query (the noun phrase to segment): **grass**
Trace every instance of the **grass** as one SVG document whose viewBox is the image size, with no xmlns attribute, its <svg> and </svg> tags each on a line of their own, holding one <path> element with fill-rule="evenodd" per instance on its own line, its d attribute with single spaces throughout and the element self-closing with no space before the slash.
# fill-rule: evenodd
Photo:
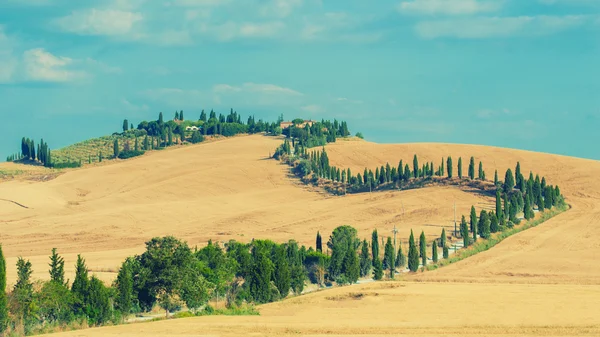
<svg viewBox="0 0 600 337">
<path fill-rule="evenodd" d="M 443 259 L 434 264 L 426 265 L 425 270 L 434 270 L 443 266 L 460 261 L 481 252 L 488 250 L 507 238 L 530 228 L 535 227 L 544 222 L 570 209 L 569 204 L 564 204 L 555 207 L 542 213 L 540 217 L 531 221 L 526 222 L 522 225 L 518 225 L 504 231 L 494 234 L 488 240 L 480 239 L 467 248 L 458 250 L 458 252 L 448 259 Z"/>
<path fill-rule="evenodd" d="M 260 315 L 259 311 L 253 306 L 249 305 L 240 307 L 219 309 L 213 309 L 209 306 L 205 309 L 195 313 L 188 311 L 176 313 L 171 317 L 175 318 L 183 318 L 203 316 L 216 316 L 220 315 L 225 316 L 245 316 Z"/>
</svg>

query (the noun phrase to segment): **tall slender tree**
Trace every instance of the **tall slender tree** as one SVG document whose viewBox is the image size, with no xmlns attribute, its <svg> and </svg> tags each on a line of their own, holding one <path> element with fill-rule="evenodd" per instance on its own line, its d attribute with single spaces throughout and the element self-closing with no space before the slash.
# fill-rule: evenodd
<svg viewBox="0 0 600 337">
<path fill-rule="evenodd" d="M 462 179 L 463 176 L 462 171 L 462 157 L 459 157 L 458 162 L 458 167 L 457 165 L 458 173 L 457 171 L 459 179 Z"/>
<path fill-rule="evenodd" d="M 322 252 L 322 238 L 319 231 L 317 232 L 316 241 L 316 251 L 321 252 Z"/>
<path fill-rule="evenodd" d="M 445 247 L 447 242 L 446 231 L 445 233 L 445 228 L 443 228 L 440 239 L 440 245 L 441 247 Z"/>
<path fill-rule="evenodd" d="M 411 228 L 411 233 L 409 239 L 408 265 L 409 269 L 411 272 L 415 272 L 418 270 L 419 264 L 419 254 L 416 245 L 413 232 Z"/>
<path fill-rule="evenodd" d="M 447 159 L 447 170 L 448 178 L 452 178 L 453 176 L 453 172 L 452 157 L 449 156 Z"/>
<path fill-rule="evenodd" d="M 64 259 L 57 253 L 57 249 L 53 247 L 52 251 L 52 255 L 50 257 L 51 262 L 49 263 L 50 269 L 49 273 L 50 273 L 51 280 L 61 285 L 65 285 L 64 274 Z"/>
<path fill-rule="evenodd" d="M 406 264 L 406 257 L 403 252 L 401 243 L 399 243 L 399 246 L 397 256 L 395 262 L 396 260 L 396 267 L 400 268 L 404 268 L 404 267 Z"/>
<path fill-rule="evenodd" d="M 384 269 L 388 269 L 389 271 L 389 276 L 392 280 L 394 278 L 395 270 L 395 254 L 392 242 L 391 237 L 388 237 L 385 245 L 384 258 Z"/>
<path fill-rule="evenodd" d="M 477 215 L 474 206 L 472 206 L 470 216 L 470 230 L 471 232 L 475 232 L 476 231 L 477 223 Z"/>
<path fill-rule="evenodd" d="M 432 245 L 432 259 L 433 263 L 437 263 L 438 261 L 438 257 L 437 244 L 435 241 Z"/>
<path fill-rule="evenodd" d="M 470 160 L 468 172 L 469 178 L 472 180 L 474 180 L 475 174 L 475 162 L 474 157 L 471 157 Z"/>
<path fill-rule="evenodd" d="M 514 176 L 511 169 L 508 169 L 506 172 L 505 176 L 504 185 L 504 189 L 505 193 L 512 191 L 515 185 Z"/>
<path fill-rule="evenodd" d="M 119 155 L 119 146 L 118 139 L 115 139 L 114 142 L 113 146 L 114 156 L 115 160 Z"/>
<path fill-rule="evenodd" d="M 417 155 L 415 153 L 413 160 L 413 177 L 416 178 L 418 177 L 419 166 L 418 161 Z"/>
<path fill-rule="evenodd" d="M 483 169 L 483 165 L 481 161 L 479 163 L 479 171 L 478 178 L 481 180 L 485 180 L 485 174 Z"/>
<path fill-rule="evenodd" d="M 427 249 L 426 238 L 424 232 L 422 231 L 419 242 L 421 259 L 422 266 L 426 266 L 427 262 L 427 256 L 426 247 Z"/>
<path fill-rule="evenodd" d="M 494 181 L 494 183 L 497 187 L 499 183 L 498 175 L 498 172 L 499 171 L 495 170 Z"/>
<path fill-rule="evenodd" d="M 133 306 L 134 295 L 133 290 L 133 279 L 131 263 L 133 263 L 129 259 L 124 262 L 119 271 L 115 282 L 116 286 L 117 294 L 115 301 L 116 306 L 119 310 L 124 316 L 123 318 L 130 314 Z"/>
<path fill-rule="evenodd" d="M 375 228 L 372 233 L 371 250 L 372 248 L 372 260 L 374 264 L 375 262 L 375 260 L 379 258 L 379 240 L 377 231 Z"/>
<path fill-rule="evenodd" d="M 280 245 L 275 248 L 275 255 L 273 260 L 274 266 L 273 281 L 278 290 L 280 294 L 281 298 L 285 298 L 289 294 L 291 285 L 291 278 L 289 264 L 288 265 L 286 250 L 284 245 Z"/>
<path fill-rule="evenodd" d="M 129 125 L 128 121 L 126 118 L 123 122 L 123 132 L 124 132 L 128 131 Z"/>
<path fill-rule="evenodd" d="M 496 215 L 499 216 L 502 212 L 501 194 L 499 189 L 497 189 L 496 192 Z"/>
<path fill-rule="evenodd" d="M 364 239 L 361 245 L 360 266 L 360 276 L 363 277 L 367 276 L 370 273 L 372 265 L 371 256 L 370 257 L 369 246 L 367 241 L 368 240 Z"/>
<path fill-rule="evenodd" d="M 463 239 L 463 246 L 465 247 L 469 246 L 469 231 L 467 223 L 464 215 L 463 214 L 460 226 L 460 232 L 461 236 Z"/>
<path fill-rule="evenodd" d="M 6 291 L 6 261 L 3 254 L 2 246 L 0 244 L 0 335 L 3 335 L 7 328 L 8 327 L 9 319 L 8 301 Z"/>
</svg>

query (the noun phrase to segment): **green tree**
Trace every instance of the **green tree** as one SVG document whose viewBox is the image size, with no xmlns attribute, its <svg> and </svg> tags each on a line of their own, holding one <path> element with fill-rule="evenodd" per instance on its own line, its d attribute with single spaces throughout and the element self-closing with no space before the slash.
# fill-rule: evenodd
<svg viewBox="0 0 600 337">
<path fill-rule="evenodd" d="M 448 259 L 449 257 L 449 248 L 446 246 L 445 246 L 441 249 L 443 249 L 443 257 L 444 259 Z"/>
<path fill-rule="evenodd" d="M 119 152 L 119 144 L 118 139 L 115 139 L 114 142 L 113 147 L 114 153 L 114 157 L 115 159 L 118 158 L 120 150 Z"/>
<path fill-rule="evenodd" d="M 33 285 L 31 281 L 32 267 L 31 262 L 20 257 L 17 259 L 17 281 L 13 290 L 13 295 L 16 300 L 16 313 L 17 315 L 25 325 L 28 325 L 33 317 L 33 295 L 34 297 Z"/>
<path fill-rule="evenodd" d="M 441 247 L 445 247 L 447 244 L 447 238 L 445 230 L 445 228 L 443 228 L 442 231 L 440 238 L 440 243 Z"/>
<path fill-rule="evenodd" d="M 417 249 L 412 229 L 411 228 L 411 233 L 409 239 L 408 265 L 410 272 L 415 272 L 418 270 L 419 264 L 419 253 Z"/>
<path fill-rule="evenodd" d="M 478 178 L 481 180 L 485 180 L 485 174 L 483 168 L 482 162 L 480 160 L 479 165 L 479 171 Z"/>
<path fill-rule="evenodd" d="M 415 153 L 413 160 L 413 177 L 416 178 L 418 177 L 419 166 L 418 161 L 417 155 Z"/>
<path fill-rule="evenodd" d="M 57 282 L 58 284 L 65 285 L 64 274 L 64 259 L 57 254 L 57 249 L 53 247 L 52 251 L 52 255 L 50 257 L 51 262 L 49 263 L 50 269 L 49 274 L 50 272 L 51 281 Z"/>
<path fill-rule="evenodd" d="M 367 240 L 365 239 L 362 243 L 361 247 L 360 264 L 360 276 L 363 277 L 367 276 L 370 273 L 372 265 L 371 256 L 370 257 L 369 246 Z"/>
<path fill-rule="evenodd" d="M 514 176 L 511 169 L 508 169 L 506 172 L 505 176 L 504 185 L 504 189 L 505 193 L 512 191 L 515 185 Z"/>
<path fill-rule="evenodd" d="M 469 178 L 472 180 L 474 180 L 475 174 L 475 162 L 474 157 L 471 157 L 470 160 L 468 172 Z"/>
<path fill-rule="evenodd" d="M 501 198 L 501 194 L 499 189 L 497 189 L 496 192 L 496 214 L 498 215 L 502 213 L 502 207 Z"/>
<path fill-rule="evenodd" d="M 88 298 L 88 293 L 89 283 L 87 265 L 86 267 L 85 260 L 78 254 L 76 265 L 76 274 L 71 289 L 72 292 L 75 297 L 77 305 L 76 306 L 76 313 L 80 314 L 84 313 L 85 308 L 85 304 Z"/>
<path fill-rule="evenodd" d="M 6 291 L 6 261 L 3 254 L 2 246 L 0 244 L 0 334 L 1 336 L 8 327 L 9 319 L 8 301 Z"/>
<path fill-rule="evenodd" d="M 344 275 L 350 283 L 356 283 L 360 275 L 360 265 L 356 250 L 353 242 L 346 252 L 346 256 L 344 262 Z"/>
<path fill-rule="evenodd" d="M 379 240 L 377 231 L 375 228 L 372 233 L 371 250 L 372 248 L 372 260 L 374 264 L 377 257 L 378 259 L 379 257 Z"/>
<path fill-rule="evenodd" d="M 462 179 L 463 176 L 462 171 L 462 157 L 459 157 L 458 161 L 458 165 L 457 170 L 458 168 L 458 175 L 459 179 Z"/>
<path fill-rule="evenodd" d="M 137 153 L 139 150 L 139 142 L 137 136 L 135 139 L 134 149 Z"/>
<path fill-rule="evenodd" d="M 92 325 L 100 325 L 109 321 L 112 315 L 110 301 L 109 290 L 104 285 L 96 276 L 92 276 L 89 282 L 88 293 L 86 304 L 86 313 L 88 317 L 88 323 Z"/>
<path fill-rule="evenodd" d="M 437 244 L 435 241 L 432 245 L 432 259 L 433 263 L 437 263 L 438 261 L 438 257 Z"/>
<path fill-rule="evenodd" d="M 354 261 L 347 261 L 350 257 L 348 251 L 352 251 L 355 256 L 356 254 L 356 250 L 361 242 L 356 237 L 357 232 L 353 227 L 347 226 L 339 226 L 333 231 L 327 244 L 332 253 L 329 266 L 329 274 L 334 279 L 346 273 L 347 272 L 346 267 L 350 265 L 349 263 L 354 263 Z M 349 277 L 349 274 L 344 276 Z M 358 258 L 357 263 L 358 265 Z"/>
<path fill-rule="evenodd" d="M 462 218 L 460 226 L 460 232 L 461 236 L 463 239 L 463 245 L 466 249 L 467 246 L 469 246 L 469 231 L 468 226 L 464 215 Z"/>
<path fill-rule="evenodd" d="M 453 172 L 452 157 L 449 156 L 447 159 L 447 168 L 448 178 L 452 178 L 453 176 Z"/>
<path fill-rule="evenodd" d="M 134 297 L 133 290 L 133 281 L 132 266 L 133 260 L 127 259 L 122 265 L 118 273 L 117 278 L 115 282 L 115 286 L 117 293 L 115 301 L 116 306 L 125 317 L 131 313 L 133 306 L 133 301 Z"/>
<path fill-rule="evenodd" d="M 248 280 L 248 285 L 250 293 L 256 303 L 265 303 L 270 302 L 272 297 L 270 287 L 271 276 L 273 272 L 274 267 L 267 254 L 264 248 L 254 246 L 252 249 L 252 265 Z"/>
<path fill-rule="evenodd" d="M 470 216 L 470 231 L 472 232 L 476 232 L 476 228 L 478 224 L 477 219 L 477 215 L 474 206 L 472 206 Z"/>
<path fill-rule="evenodd" d="M 381 280 L 383 276 L 383 269 L 381 260 L 377 257 L 376 257 L 374 263 L 373 261 L 374 275 L 374 280 Z"/>
<path fill-rule="evenodd" d="M 389 269 L 390 274 L 390 278 L 394 278 L 394 274 L 393 271 L 395 267 L 394 256 L 395 258 L 395 253 L 391 237 L 388 237 L 385 245 L 384 252 L 383 268 L 385 269 Z"/>
<path fill-rule="evenodd" d="M 126 118 L 123 122 L 123 132 L 127 132 L 129 127 L 129 124 L 127 119 Z"/>
<path fill-rule="evenodd" d="M 403 252 L 401 243 L 399 243 L 399 246 L 396 259 L 396 267 L 400 268 L 404 268 L 404 267 L 406 264 L 406 257 Z"/>
<path fill-rule="evenodd" d="M 517 164 L 515 170 L 515 182 L 517 186 L 520 186 L 521 184 L 521 180 L 523 179 L 521 171 L 521 167 L 520 162 L 517 162 Z"/>
<path fill-rule="evenodd" d="M 422 230 L 419 241 L 420 254 L 422 261 L 422 266 L 426 266 L 427 262 L 427 254 L 426 250 L 427 246 L 426 239 L 424 232 Z"/>
<path fill-rule="evenodd" d="M 533 218 L 534 217 L 534 213 L 530 202 L 530 197 L 529 195 L 525 198 L 524 203 L 524 218 L 527 220 L 529 220 Z"/>
<path fill-rule="evenodd" d="M 498 186 L 499 185 L 498 172 L 499 171 L 495 170 L 494 181 L 494 185 Z"/>
<path fill-rule="evenodd" d="M 322 238 L 319 231 L 317 232 L 316 241 L 316 251 L 321 252 L 322 252 Z"/>
<path fill-rule="evenodd" d="M 291 279 L 289 267 L 287 259 L 285 247 L 281 245 L 275 248 L 274 265 L 274 282 L 282 298 L 285 298 L 289 293 L 291 285 Z"/>
<path fill-rule="evenodd" d="M 487 240 L 490 236 L 491 228 L 491 222 L 489 218 L 488 213 L 484 210 L 482 210 L 481 213 L 480 217 L 479 222 L 481 229 L 479 232 L 481 237 Z"/>
</svg>

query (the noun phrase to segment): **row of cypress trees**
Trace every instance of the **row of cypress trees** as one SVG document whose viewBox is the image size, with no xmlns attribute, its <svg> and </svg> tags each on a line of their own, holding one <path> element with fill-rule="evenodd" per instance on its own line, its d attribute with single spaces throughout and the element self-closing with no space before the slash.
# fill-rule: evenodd
<svg viewBox="0 0 600 337">
<path fill-rule="evenodd" d="M 27 138 L 23 137 L 21 141 L 21 151 L 20 155 L 14 155 L 11 157 L 7 158 L 7 160 L 12 161 L 26 159 L 34 161 L 38 161 L 47 167 L 52 167 L 51 152 L 47 144 L 42 138 L 36 148 L 34 140 Z"/>
</svg>

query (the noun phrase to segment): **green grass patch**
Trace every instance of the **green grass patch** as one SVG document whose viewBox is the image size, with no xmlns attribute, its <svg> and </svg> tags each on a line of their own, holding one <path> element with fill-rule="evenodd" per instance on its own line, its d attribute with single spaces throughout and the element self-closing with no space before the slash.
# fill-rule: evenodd
<svg viewBox="0 0 600 337">
<path fill-rule="evenodd" d="M 184 318 L 204 316 L 217 316 L 221 315 L 226 316 L 255 316 L 260 315 L 259 311 L 255 307 L 251 305 L 242 306 L 242 307 L 219 309 L 214 309 L 210 306 L 208 306 L 203 310 L 199 311 L 195 313 L 188 311 L 175 313 L 172 317 L 175 318 Z"/>
<path fill-rule="evenodd" d="M 540 217 L 531 221 L 525 222 L 524 224 L 515 226 L 502 232 L 493 234 L 490 239 L 480 239 L 469 247 L 458 250 L 457 253 L 452 256 L 448 259 L 444 259 L 435 264 L 428 265 L 424 268 L 427 270 L 434 270 L 449 264 L 457 262 L 489 249 L 493 247 L 508 237 L 533 227 L 535 227 L 559 214 L 560 214 L 570 209 L 570 205 L 564 204 L 555 207 L 542 213 Z"/>
</svg>

